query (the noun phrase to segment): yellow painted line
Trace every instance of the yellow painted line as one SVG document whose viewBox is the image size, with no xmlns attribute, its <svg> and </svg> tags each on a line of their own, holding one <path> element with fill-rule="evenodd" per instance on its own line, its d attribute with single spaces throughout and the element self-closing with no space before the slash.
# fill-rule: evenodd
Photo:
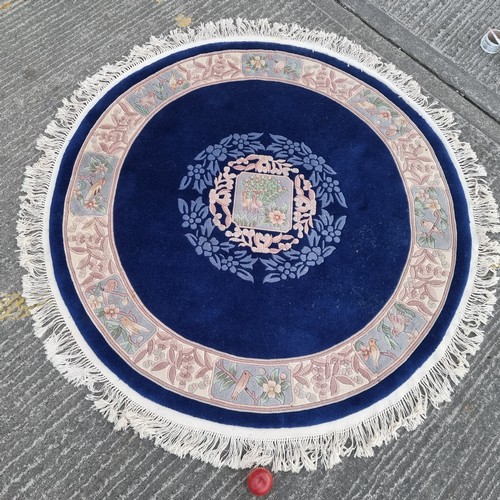
<svg viewBox="0 0 500 500">
<path fill-rule="evenodd" d="M 17 320 L 24 319 L 31 316 L 31 311 L 37 307 L 37 305 L 31 306 L 27 304 L 25 299 L 20 292 L 12 292 L 10 293 L 5 293 L 0 296 L 0 321 L 9 320 Z"/>
<path fill-rule="evenodd" d="M 13 4 L 13 0 L 5 2 L 1 4 L 0 5 L 0 10 L 3 10 L 8 8 Z"/>
<path fill-rule="evenodd" d="M 185 28 L 189 26 L 192 22 L 192 18 L 186 16 L 182 14 L 178 14 L 175 18 L 176 23 L 179 28 Z"/>
</svg>

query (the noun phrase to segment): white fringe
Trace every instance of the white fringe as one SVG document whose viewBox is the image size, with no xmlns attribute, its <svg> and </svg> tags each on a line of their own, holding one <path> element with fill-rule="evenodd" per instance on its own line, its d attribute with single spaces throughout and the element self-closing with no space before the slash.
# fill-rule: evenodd
<svg viewBox="0 0 500 500">
<path fill-rule="evenodd" d="M 275 471 L 315 470 L 320 465 L 329 469 L 347 455 L 372 456 L 376 447 L 396 438 L 400 429 L 413 429 L 425 419 L 429 407 L 449 400 L 454 387 L 468 370 L 467 356 L 477 351 L 483 337 L 482 329 L 491 316 L 495 302 L 494 288 L 498 280 L 496 270 L 500 255 L 500 245 L 489 238 L 488 233 L 500 232 L 500 222 L 496 203 L 485 180 L 486 173 L 469 144 L 460 141 L 452 111 L 441 108 L 422 94 L 419 86 L 412 78 L 346 38 L 330 33 L 306 29 L 294 24 L 271 23 L 266 20 L 251 21 L 226 19 L 184 31 L 176 30 L 165 36 L 153 37 L 147 45 L 134 47 L 130 55 L 117 63 L 104 66 L 97 74 L 86 79 L 57 112 L 56 117 L 37 141 L 37 147 L 42 153 L 41 158 L 32 166 L 27 167 L 18 226 L 18 243 L 20 250 L 20 262 L 27 272 L 23 279 L 23 290 L 28 304 L 33 308 L 34 334 L 43 339 L 47 357 L 65 377 L 76 385 L 85 385 L 90 391 L 89 397 L 102 414 L 119 429 L 131 427 L 142 437 L 149 437 L 157 445 L 181 457 L 189 455 L 219 467 L 246 468 L 258 465 L 270 466 Z M 243 438 L 198 429 L 172 422 L 140 406 L 117 389 L 85 355 L 77 344 L 58 309 L 47 275 L 42 237 L 44 229 L 44 208 L 55 162 L 73 125 L 86 105 L 101 91 L 122 74 L 155 56 L 188 43 L 230 36 L 252 36 L 257 35 L 316 44 L 362 64 L 390 82 L 414 102 L 421 106 L 443 133 L 464 173 L 470 194 L 479 243 L 479 255 L 473 291 L 463 312 L 463 316 L 442 357 L 418 383 L 395 404 L 352 427 L 316 436 L 295 438 Z"/>
</svg>

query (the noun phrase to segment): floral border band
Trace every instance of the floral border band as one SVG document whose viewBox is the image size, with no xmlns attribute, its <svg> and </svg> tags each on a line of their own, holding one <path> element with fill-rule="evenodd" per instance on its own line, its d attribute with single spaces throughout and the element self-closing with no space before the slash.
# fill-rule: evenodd
<svg viewBox="0 0 500 500">
<path fill-rule="evenodd" d="M 452 201 L 445 177 L 430 146 L 421 132 L 392 102 L 365 83 L 335 67 L 314 59 L 282 51 L 227 50 L 195 56 L 163 69 L 127 91 L 102 115 L 90 133 L 77 158 L 66 199 L 63 228 L 68 267 L 80 298 L 90 317 L 105 339 L 134 369 L 165 388 L 200 401 L 241 411 L 276 412 L 295 411 L 331 403 L 366 390 L 391 373 L 407 359 L 427 334 L 443 307 L 453 275 L 456 247 L 456 234 Z M 392 154 L 406 190 L 410 209 L 412 233 L 411 251 L 397 289 L 390 300 L 371 322 L 349 339 L 323 352 L 298 358 L 275 360 L 254 360 L 236 357 L 195 344 L 158 321 L 140 302 L 120 265 L 113 239 L 113 197 L 121 167 L 132 142 L 153 115 L 178 97 L 207 85 L 251 79 L 275 81 L 300 86 L 328 97 L 354 113 L 377 133 Z M 213 146 L 207 146 L 206 154 L 213 153 Z"/>
</svg>

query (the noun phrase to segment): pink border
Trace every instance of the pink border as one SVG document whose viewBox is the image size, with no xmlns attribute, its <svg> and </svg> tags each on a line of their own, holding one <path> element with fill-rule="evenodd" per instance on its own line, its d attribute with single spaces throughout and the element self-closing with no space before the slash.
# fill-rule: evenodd
<svg viewBox="0 0 500 500">
<path fill-rule="evenodd" d="M 399 290 L 411 259 L 411 251 L 398 286 L 384 307 L 364 328 L 341 343 L 319 353 L 301 357 L 267 360 L 237 357 L 211 349 L 188 340 L 174 332 L 154 318 L 142 303 L 130 284 L 123 270 L 114 244 L 112 218 L 114 199 L 111 197 L 108 207 L 107 217 L 110 224 L 110 238 L 112 251 L 121 277 L 130 294 L 136 301 L 136 305 L 147 318 L 158 327 L 169 332 L 183 342 L 193 345 L 215 356 L 222 356 L 226 359 L 246 363 L 255 363 L 265 365 L 272 365 L 309 360 L 326 353 L 333 349 L 342 349 L 345 345 L 350 345 L 374 326 L 386 313 Z M 64 218 L 64 231 L 67 232 L 69 206 L 77 172 L 83 155 L 94 133 L 100 126 L 105 117 L 116 105 L 136 89 L 159 75 L 191 60 L 219 53 L 215 52 L 196 56 L 161 70 L 130 89 L 112 104 L 93 127 L 78 155 L 65 203 Z M 434 323 L 444 304 L 451 281 L 452 272 L 449 279 L 439 307 L 427 325 L 425 333 L 420 336 L 419 341 L 409 346 L 404 354 L 398 357 L 397 362 L 389 366 L 369 383 L 335 398 L 300 406 L 300 408 L 319 406 L 356 394 L 370 387 L 393 371 L 404 362 L 423 339 Z M 135 131 L 125 151 L 120 154 L 124 158 L 134 140 L 151 117 L 162 108 L 177 98 L 201 87 L 226 82 L 222 81 L 212 81 L 192 88 L 188 88 L 163 102 L 152 112 L 147 117 L 142 126 Z M 131 358 L 122 354 L 121 349 L 115 349 L 127 363 L 143 374 L 171 390 L 195 399 L 201 399 L 174 387 L 155 377 L 132 362 Z M 350 110 L 374 130 L 387 145 L 395 162 L 399 166 L 399 161 L 386 139 L 369 119 L 343 102 L 335 101 Z M 79 288 L 75 273 L 71 266 L 67 238 L 65 238 L 65 250 L 68 263 L 74 283 L 83 305 L 87 306 L 84 294 Z M 275 78 L 246 76 L 237 80 L 249 80 L 254 79 L 287 83 L 314 91 L 310 86 L 302 85 L 297 82 Z M 98 319 L 94 316 L 92 311 L 86 310 L 94 323 L 111 346 L 115 348 L 114 340 L 104 331 Z M 343 74 L 385 99 L 381 94 L 366 84 L 337 68 L 321 63 L 335 71 Z M 453 211 L 452 201 L 447 191 L 446 194 L 450 209 L 450 227 L 453 226 L 452 235 L 452 249 L 455 239 L 456 228 L 451 215 Z M 424 136 L 420 136 L 431 153 L 445 186 L 446 182 L 435 156 Z M 123 159 L 119 159 L 113 179 L 111 194 L 115 189 Z M 415 238 L 414 229 L 415 223 L 413 211 L 410 210 L 413 246 L 415 246 Z M 403 175 L 401 176 L 412 207 L 411 191 Z M 389 101 L 392 108 L 398 110 L 408 123 L 418 130 L 412 122 L 399 110 L 395 104 Z M 291 57 L 309 61 L 318 64 L 314 59 L 298 56 L 292 53 Z M 222 401 L 216 399 L 217 405 L 233 408 L 239 406 L 234 404 L 225 405 Z M 251 53 L 256 51 L 228 51 L 223 54 L 234 54 Z M 259 407 L 259 411 L 276 410 L 271 407 Z M 290 55 L 286 52 L 268 51 L 285 55 Z M 285 407 L 279 406 L 279 411 L 286 411 Z M 259 54 L 267 52 L 259 50 Z M 453 258 L 452 269 L 454 265 L 454 253 Z M 207 402 L 215 403 L 213 399 Z"/>
</svg>

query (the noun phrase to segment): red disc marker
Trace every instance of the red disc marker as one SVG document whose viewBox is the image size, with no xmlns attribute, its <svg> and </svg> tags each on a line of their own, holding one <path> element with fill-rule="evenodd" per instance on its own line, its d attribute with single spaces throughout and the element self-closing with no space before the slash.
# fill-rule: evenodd
<svg viewBox="0 0 500 500">
<path fill-rule="evenodd" d="M 267 469 L 263 467 L 260 467 L 255 469 L 250 472 L 247 478 L 248 487 L 252 494 L 256 496 L 261 496 L 266 495 L 270 491 L 272 487 L 273 479 L 271 472 Z"/>
</svg>

